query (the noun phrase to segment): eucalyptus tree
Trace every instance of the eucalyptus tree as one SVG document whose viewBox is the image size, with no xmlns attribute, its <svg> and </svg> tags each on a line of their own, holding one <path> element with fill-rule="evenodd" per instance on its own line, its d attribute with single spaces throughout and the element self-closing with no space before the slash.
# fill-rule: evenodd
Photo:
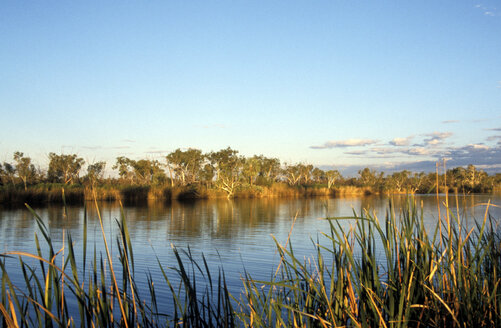
<svg viewBox="0 0 501 328">
<path fill-rule="evenodd" d="M 409 176 L 408 185 L 408 189 L 411 193 L 415 193 L 423 187 L 425 182 L 426 176 L 427 175 L 423 172 L 414 172 L 410 178 Z"/>
<path fill-rule="evenodd" d="M 131 161 L 135 179 L 137 183 L 145 185 L 153 184 L 156 182 L 162 182 L 164 179 L 161 177 L 165 175 L 159 161 L 155 160 L 142 159 L 135 161 Z"/>
<path fill-rule="evenodd" d="M 482 190 L 488 176 L 486 172 L 482 170 L 478 170 L 474 165 L 471 164 L 467 166 L 466 171 L 466 182 L 465 184 L 469 187 L 470 191 L 478 192 Z"/>
<path fill-rule="evenodd" d="M 49 153 L 49 157 L 48 180 L 55 182 L 60 182 L 66 184 L 71 184 L 78 180 L 80 170 L 84 163 L 84 159 L 80 158 L 75 154 L 61 154 Z"/>
<path fill-rule="evenodd" d="M 321 184 L 319 183 L 324 183 L 326 179 L 326 175 L 324 171 L 322 169 L 315 167 L 311 172 L 312 180 L 316 183 Z"/>
<path fill-rule="evenodd" d="M 116 158 L 116 162 L 111 169 L 118 170 L 119 177 L 124 181 L 129 181 L 129 183 L 133 183 L 134 178 L 133 167 L 133 160 L 123 156 L 121 156 Z"/>
<path fill-rule="evenodd" d="M 87 178 L 93 187 L 97 181 L 98 182 L 103 179 L 105 166 L 106 166 L 106 162 L 102 161 L 91 164 L 89 164 L 87 168 Z"/>
<path fill-rule="evenodd" d="M 15 176 L 16 170 L 15 166 L 10 163 L 4 161 L 3 165 L 3 169 L 1 170 L 2 176 L 1 176 L 3 184 L 6 185 L 10 182 L 14 188 L 15 186 Z"/>
<path fill-rule="evenodd" d="M 329 171 L 325 172 L 325 176 L 327 180 L 328 189 L 331 189 L 334 184 L 341 178 L 341 175 L 339 171 L 337 170 L 327 170 Z"/>
<path fill-rule="evenodd" d="M 490 190 L 496 189 L 501 190 L 501 173 L 496 173 L 496 174 L 490 177 L 489 180 L 489 187 L 492 189 Z"/>
<path fill-rule="evenodd" d="M 474 165 L 470 164 L 466 168 L 462 167 L 457 167 L 447 171 L 447 178 L 448 184 L 457 188 L 457 189 L 465 192 L 480 191 L 486 187 L 487 187 L 484 182 L 486 182 L 487 174 L 483 171 L 477 169 Z"/>
<path fill-rule="evenodd" d="M 437 182 L 439 182 L 439 178 L 436 172 L 429 172 L 423 177 L 423 181 L 420 188 L 428 193 L 435 191 L 436 191 L 437 187 Z"/>
<path fill-rule="evenodd" d="M 137 184 L 146 185 L 165 182 L 165 174 L 159 161 L 155 160 L 142 159 L 138 160 L 133 160 L 123 156 L 121 156 L 116 158 L 116 164 L 111 168 L 117 169 L 122 180 L 129 181 L 130 184 Z"/>
<path fill-rule="evenodd" d="M 467 186 L 472 190 L 474 189 L 477 184 L 479 180 L 479 175 L 475 166 L 471 164 L 467 166 L 465 177 L 465 181 Z"/>
<path fill-rule="evenodd" d="M 283 170 L 282 171 L 283 176 L 285 177 L 289 185 L 293 186 L 299 184 L 300 181 L 302 177 L 302 171 L 299 164 L 294 165 L 290 165 L 286 163 Z"/>
<path fill-rule="evenodd" d="M 408 170 L 404 170 L 402 171 L 393 173 L 389 178 L 390 185 L 390 189 L 393 189 L 399 191 L 397 192 L 402 192 L 409 184 L 409 177 L 411 172 L 407 171 Z"/>
<path fill-rule="evenodd" d="M 360 182 L 362 186 L 370 187 L 374 187 L 376 185 L 378 178 L 375 170 L 372 170 L 367 167 L 363 169 L 358 171 L 358 172 L 360 176 Z"/>
<path fill-rule="evenodd" d="M 253 157 L 249 158 L 245 158 L 243 161 L 242 174 L 247 183 L 251 186 L 253 185 L 260 173 L 262 169 L 262 156 L 260 156 L 254 155 Z"/>
<path fill-rule="evenodd" d="M 166 156 L 167 163 L 169 172 L 174 172 L 177 178 L 181 185 L 185 185 L 197 182 L 200 180 L 200 175 L 203 165 L 205 161 L 205 155 L 203 155 L 201 150 L 192 148 L 190 148 L 184 151 L 178 148 Z M 171 179 L 173 178 L 171 173 Z"/>
<path fill-rule="evenodd" d="M 200 172 L 200 179 L 205 185 L 207 189 L 211 188 L 212 184 L 215 174 L 215 169 L 213 165 L 209 162 L 203 166 L 203 167 Z"/>
<path fill-rule="evenodd" d="M 238 155 L 238 151 L 229 147 L 216 152 L 212 152 L 208 154 L 208 158 L 215 171 L 215 184 L 217 188 L 227 192 L 227 198 L 229 199 L 233 196 L 236 189 L 241 183 L 241 173 L 243 166 L 244 158 Z"/>
<path fill-rule="evenodd" d="M 22 180 L 24 185 L 24 189 L 27 190 L 27 183 L 32 181 L 36 175 L 36 168 L 32 162 L 30 157 L 26 157 L 22 152 L 16 151 L 13 156 L 15 163 L 15 171 L 17 172 L 17 176 Z"/>
<path fill-rule="evenodd" d="M 261 171 L 260 175 L 268 182 L 273 182 L 277 180 L 281 172 L 281 167 L 280 160 L 276 158 L 269 158 L 262 156 L 260 156 L 261 165 Z"/>
<path fill-rule="evenodd" d="M 464 191 L 465 191 L 465 186 L 467 178 L 467 172 L 465 168 L 461 167 L 457 167 L 447 171 L 447 180 L 449 184 L 450 184 L 459 190 Z"/>
<path fill-rule="evenodd" d="M 314 168 L 313 165 L 309 164 L 299 164 L 298 163 L 301 176 L 301 179 L 304 184 L 309 184 L 312 179 L 312 172 Z"/>
</svg>

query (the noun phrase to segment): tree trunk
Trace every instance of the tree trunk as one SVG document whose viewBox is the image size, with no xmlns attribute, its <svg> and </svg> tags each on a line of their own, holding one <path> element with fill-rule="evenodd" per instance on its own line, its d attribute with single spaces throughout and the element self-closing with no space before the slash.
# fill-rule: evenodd
<svg viewBox="0 0 501 328">
<path fill-rule="evenodd" d="M 167 165 L 169 172 L 169 174 L 171 182 L 171 186 L 173 189 L 174 185 L 174 180 L 172 174 L 172 170 L 170 165 Z"/>
</svg>

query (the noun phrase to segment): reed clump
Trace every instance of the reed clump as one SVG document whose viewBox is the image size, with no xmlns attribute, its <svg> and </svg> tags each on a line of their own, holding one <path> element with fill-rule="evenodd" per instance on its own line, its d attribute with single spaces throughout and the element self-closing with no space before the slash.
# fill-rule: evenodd
<svg viewBox="0 0 501 328">
<path fill-rule="evenodd" d="M 23 204 L 28 202 L 33 205 L 44 204 L 49 203 L 62 204 L 63 187 L 65 190 L 65 200 L 67 204 L 81 204 L 84 200 L 84 191 L 82 187 L 76 185 L 69 188 L 64 188 L 64 185 L 60 184 L 46 184 L 42 183 L 26 189 L 6 188 L 5 187 L 0 189 L 0 204 L 6 205 L 19 204 Z"/>
<path fill-rule="evenodd" d="M 332 190 L 334 196 L 339 196 L 364 195 L 368 195 L 373 194 L 376 192 L 370 188 L 366 187 L 352 186 L 338 186 Z"/>
<path fill-rule="evenodd" d="M 501 236 L 493 218 L 489 217 L 487 209 L 482 221 L 470 228 L 451 210 L 445 207 L 434 231 L 429 232 L 424 227 L 422 208 L 410 199 L 407 206 L 399 211 L 390 204 L 384 220 L 367 211 L 350 217 L 328 218 L 331 229 L 313 241 L 315 254 L 306 260 L 295 255 L 293 244 L 275 242 L 280 258 L 275 274 L 268 280 L 256 280 L 249 274 L 244 274 L 241 294 L 230 294 L 223 268 L 211 273 L 205 258 L 196 259 L 189 250 L 183 251 L 173 246 L 176 262 L 167 267 L 158 262 L 163 281 L 155 281 L 151 274 L 146 275 L 149 290 L 139 292 L 136 283 L 140 279 L 134 268 L 134 253 L 124 214 L 118 222 L 119 233 L 117 237 L 118 259 L 110 257 L 105 233 L 101 226 L 106 255 L 98 255 L 96 249 L 88 256 L 86 215 L 84 220 L 82 245 L 74 245 L 71 235 L 66 235 L 66 242 L 60 250 L 54 248 L 48 228 L 29 206 L 42 236 L 34 235 L 38 253 L 6 252 L 0 262 L 2 273 L 0 310 L 2 327 L 41 326 L 119 327 L 235 327 L 501 327 Z M 18 257 L 24 286 L 15 286 L 5 263 L 8 257 Z M 159 295 L 156 288 L 165 283 L 170 294 Z M 159 299 L 172 299 L 170 307 L 159 306 Z M 82 247 L 82 259 L 77 259 L 75 246 Z M 343 228 L 343 220 L 350 220 L 350 229 Z M 48 245 L 42 249 L 41 241 Z"/>
<path fill-rule="evenodd" d="M 375 214 L 366 213 L 347 218 L 329 218 L 331 230 L 324 235 L 331 243 L 327 245 L 316 242 L 316 256 L 305 261 L 295 256 L 293 246 L 285 247 L 275 241 L 282 260 L 276 275 L 269 281 L 255 281 L 248 275 L 244 281 L 245 291 L 240 303 L 241 309 L 240 318 L 250 327 L 284 326 L 317 327 L 469 327 L 499 327 L 501 323 L 501 293 L 499 289 L 501 264 L 501 240 L 499 232 L 492 219 L 486 213 L 483 222 L 470 229 L 457 217 L 448 211 L 445 219 L 438 222 L 436 232 L 430 235 L 424 228 L 423 215 L 411 201 L 398 219 L 391 205 L 384 222 L 380 222 Z M 339 220 L 352 220 L 353 224 L 347 232 L 342 227 Z"/>
</svg>

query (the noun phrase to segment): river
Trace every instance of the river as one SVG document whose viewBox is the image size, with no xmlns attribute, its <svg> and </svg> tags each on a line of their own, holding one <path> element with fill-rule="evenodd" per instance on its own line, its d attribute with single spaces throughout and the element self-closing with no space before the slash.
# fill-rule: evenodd
<svg viewBox="0 0 501 328">
<path fill-rule="evenodd" d="M 189 248 L 198 260 L 204 254 L 212 271 L 223 266 L 231 292 L 236 293 L 242 288 L 241 278 L 245 270 L 257 279 L 268 279 L 276 268 L 279 258 L 272 236 L 283 245 L 291 232 L 290 240 L 297 256 L 308 257 L 314 253 L 313 243 L 318 240 L 322 243 L 325 239 L 321 232 L 329 232 L 329 222 L 322 218 L 352 216 L 354 211 L 359 214 L 365 209 L 376 214 L 380 219 L 384 219 L 390 200 L 388 196 L 366 196 L 364 197 L 288 199 L 267 198 L 263 199 L 203 200 L 187 203 L 175 202 L 170 204 L 160 203 L 151 203 L 140 206 L 124 206 L 123 210 L 130 233 L 134 252 L 136 278 L 139 288 L 147 289 L 146 272 L 151 273 L 154 281 L 162 280 L 157 258 L 164 267 L 175 265 L 175 258 L 172 251 L 172 245 L 185 250 Z M 88 219 L 88 252 L 93 254 L 94 244 L 97 252 L 105 257 L 103 240 L 95 205 L 91 202 L 83 206 L 72 206 L 65 208 L 58 206 L 41 207 L 34 209 L 49 228 L 52 239 L 57 248 L 62 247 L 64 234 L 70 231 L 77 253 L 81 253 L 85 211 Z M 32 214 L 25 208 L 0 208 L 0 252 L 15 251 L 36 252 L 34 236 L 38 229 Z M 451 195 L 449 202 L 453 213 L 468 221 L 469 225 L 474 226 L 473 221 L 483 219 L 487 202 L 501 206 L 501 195 L 468 195 L 455 197 Z M 117 223 L 121 216 L 120 204 L 115 203 L 99 203 L 104 227 L 114 259 L 118 256 L 116 243 Z M 432 195 L 415 196 L 416 203 L 423 208 L 425 227 L 431 232 L 437 226 L 438 214 L 436 196 Z M 6 265 L 10 276 L 15 282 L 22 283 L 18 260 L 7 260 Z M 390 197 L 397 212 L 408 199 L 406 195 Z M 489 212 L 496 219 L 501 218 L 501 208 L 491 205 Z M 445 214 L 445 196 L 440 196 L 441 214 Z M 353 221 L 344 220 L 340 222 L 346 230 Z M 166 285 L 157 292 L 168 291 Z"/>
</svg>

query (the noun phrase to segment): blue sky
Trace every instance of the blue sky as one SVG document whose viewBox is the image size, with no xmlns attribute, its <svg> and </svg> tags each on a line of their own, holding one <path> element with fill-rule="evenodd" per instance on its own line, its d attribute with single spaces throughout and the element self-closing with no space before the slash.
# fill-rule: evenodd
<svg viewBox="0 0 501 328">
<path fill-rule="evenodd" d="M 9 1 L 0 4 L 0 118 L 0 161 L 11 161 L 13 151 L 20 150 L 44 166 L 49 152 L 77 153 L 89 162 L 107 160 L 110 168 L 116 156 L 159 159 L 177 148 L 198 148 L 206 152 L 230 146 L 244 155 L 263 154 L 289 163 L 304 162 L 324 167 L 333 166 L 345 172 L 366 166 L 388 170 L 396 169 L 431 170 L 438 158 L 449 158 L 451 165 L 475 164 L 490 171 L 501 171 L 501 1 L 114 1 Z"/>
</svg>

